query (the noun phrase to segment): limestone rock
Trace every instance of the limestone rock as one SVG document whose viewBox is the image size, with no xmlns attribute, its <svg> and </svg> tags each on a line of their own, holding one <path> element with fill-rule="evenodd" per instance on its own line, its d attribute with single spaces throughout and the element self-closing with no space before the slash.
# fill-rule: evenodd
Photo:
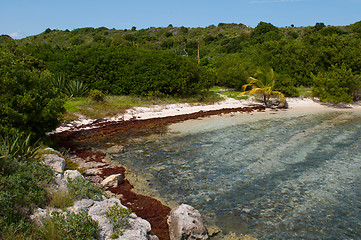
<svg viewBox="0 0 361 240">
<path fill-rule="evenodd" d="M 101 183 L 102 186 L 107 189 L 109 188 L 113 188 L 119 186 L 123 181 L 123 176 L 120 174 L 116 174 L 112 175 L 103 180 Z"/>
<path fill-rule="evenodd" d="M 66 170 L 64 173 L 64 178 L 66 182 L 68 178 L 72 180 L 73 180 L 78 177 L 82 178 L 84 179 L 83 175 L 77 170 Z"/>
<path fill-rule="evenodd" d="M 138 218 L 130 218 L 129 220 L 130 224 L 130 228 L 129 228 L 117 239 L 122 240 L 148 240 L 149 238 L 149 234 L 151 230 L 151 226 L 149 222 L 141 218 L 137 217 Z"/>
<path fill-rule="evenodd" d="M 86 175 L 97 175 L 101 173 L 102 171 L 101 169 L 97 168 L 88 168 L 90 169 L 86 169 L 85 172 Z"/>
<path fill-rule="evenodd" d="M 78 213 L 82 210 L 88 212 L 90 207 L 92 207 L 94 205 L 95 201 L 90 199 L 81 199 L 83 200 L 75 201 L 73 205 L 73 206 L 67 209 L 73 212 Z"/>
<path fill-rule="evenodd" d="M 180 206 L 172 210 L 168 217 L 167 222 L 169 226 L 170 238 L 172 240 L 178 240 L 187 239 L 202 240 L 209 239 L 207 232 L 207 230 L 204 225 L 203 220 L 199 211 L 193 208 L 191 205 L 181 204 Z"/>
<path fill-rule="evenodd" d="M 46 154 L 44 158 L 44 163 L 50 166 L 51 166 L 56 173 L 63 173 L 65 169 L 65 159 L 60 157 L 56 154 Z"/>
</svg>

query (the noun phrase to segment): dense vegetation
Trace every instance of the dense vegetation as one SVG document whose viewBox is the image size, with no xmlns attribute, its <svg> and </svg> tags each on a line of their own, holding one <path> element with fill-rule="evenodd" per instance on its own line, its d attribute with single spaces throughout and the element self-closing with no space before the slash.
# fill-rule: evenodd
<svg viewBox="0 0 361 240">
<path fill-rule="evenodd" d="M 239 90 L 262 69 L 274 69 L 272 91 L 280 92 L 287 96 L 297 96 L 299 87 L 312 89 L 312 95 L 326 102 L 351 102 L 360 99 L 361 87 L 361 21 L 350 25 L 337 27 L 318 23 L 310 27 L 290 27 L 278 28 L 269 23 L 261 22 L 254 29 L 241 24 L 228 24 L 222 23 L 202 28 L 173 27 L 141 29 L 121 30 L 102 28 L 84 28 L 64 31 L 47 29 L 41 34 L 17 40 L 5 35 L 0 36 L 0 138 L 13 140 L 0 140 L 0 228 L 10 232 L 19 232 L 19 238 L 26 238 L 31 229 L 24 217 L 37 205 L 42 205 L 47 198 L 44 186 L 51 181 L 49 170 L 38 161 L 26 153 L 17 151 L 13 154 L 11 148 L 23 140 L 26 147 L 29 143 L 45 138 L 45 133 L 54 129 L 62 121 L 65 100 L 70 98 L 89 95 L 95 106 L 103 103 L 105 95 L 129 95 L 164 98 L 171 96 L 178 98 L 200 96 L 199 100 L 210 94 L 208 90 L 215 85 L 229 87 Z M 62 217 L 57 215 L 57 221 L 61 223 Z M 2 232 L 0 237 L 4 237 L 6 233 Z"/>
<path fill-rule="evenodd" d="M 63 75 L 68 79 L 82 81 L 92 89 L 99 89 L 108 94 L 165 95 L 176 95 L 180 96 L 197 94 L 215 84 L 240 89 L 260 67 L 272 67 L 276 74 L 276 89 L 289 96 L 298 96 L 296 87 L 302 86 L 314 89 L 314 94 L 322 100 L 335 102 L 340 101 L 350 102 L 359 98 L 359 80 L 347 86 L 347 96 L 332 98 L 334 90 L 328 91 L 328 96 L 319 93 L 317 76 L 343 68 L 350 70 L 355 79 L 361 73 L 361 53 L 358 49 L 361 43 L 361 22 L 339 27 L 318 23 L 311 27 L 293 27 L 278 28 L 269 23 L 261 22 L 253 29 L 242 24 L 229 24 L 221 23 L 216 26 L 212 25 L 205 28 L 168 27 L 143 29 L 121 30 L 102 28 L 85 28 L 65 31 L 48 29 L 41 34 L 23 39 L 16 42 L 27 54 L 41 61 L 48 70 L 54 74 Z M 199 46 L 200 67 L 196 66 Z"/>
</svg>

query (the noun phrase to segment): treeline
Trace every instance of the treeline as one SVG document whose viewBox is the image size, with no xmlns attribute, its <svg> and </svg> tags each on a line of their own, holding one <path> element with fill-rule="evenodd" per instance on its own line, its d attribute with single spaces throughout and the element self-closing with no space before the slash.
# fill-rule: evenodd
<svg viewBox="0 0 361 240">
<path fill-rule="evenodd" d="M 216 26 L 212 25 L 205 28 L 191 28 L 170 26 L 163 28 L 153 28 L 137 30 L 134 26 L 131 30 L 119 30 L 103 28 L 86 28 L 64 31 L 47 29 L 44 33 L 20 40 L 18 44 L 32 50 L 32 55 L 47 62 L 49 60 L 56 61 L 49 52 L 44 56 L 44 49 L 51 48 L 54 53 L 68 51 L 68 60 L 78 65 L 82 58 L 75 58 L 74 53 L 89 57 L 89 54 L 97 54 L 104 51 L 102 58 L 92 62 L 106 61 L 116 57 L 115 53 L 111 56 L 111 51 L 119 52 L 123 51 L 127 52 L 135 51 L 134 56 L 142 55 L 145 59 L 150 55 L 156 59 L 163 58 L 169 61 L 176 55 L 189 60 L 188 64 L 197 62 L 199 48 L 202 74 L 207 86 L 213 82 L 218 85 L 238 88 L 247 82 L 247 78 L 253 74 L 259 67 L 272 67 L 278 75 L 277 89 L 289 96 L 298 96 L 296 87 L 303 86 L 315 89 L 314 94 L 326 101 L 344 101 L 348 102 L 359 98 L 359 81 L 355 80 L 361 72 L 361 53 L 359 49 L 361 42 L 361 21 L 347 26 L 327 26 L 321 22 L 309 27 L 296 27 L 292 25 L 288 27 L 279 28 L 269 23 L 261 22 L 254 29 L 242 24 L 231 24 L 221 23 Z M 344 83 L 349 87 L 338 84 L 336 80 L 329 78 L 327 85 L 343 92 L 342 97 L 330 95 L 325 97 L 319 94 L 319 78 L 327 73 L 337 72 L 344 68 L 352 73 L 353 81 Z M 93 78 L 91 85 L 95 86 L 93 82 L 98 81 L 114 82 L 113 76 L 124 70 L 118 67 L 113 70 L 105 70 L 106 74 L 101 74 L 104 68 L 100 69 L 101 78 L 96 79 L 95 73 L 87 76 Z M 150 68 L 155 69 L 157 64 L 163 64 L 162 61 L 155 60 Z M 133 92 L 126 90 L 128 84 L 124 84 L 124 90 L 117 91 L 128 94 Z M 117 75 L 115 82 L 122 82 Z M 160 90 L 166 94 L 174 92 Z M 127 69 L 128 73 L 132 73 L 133 69 Z M 163 56 L 160 52 L 171 54 Z M 138 71 L 149 71 L 143 68 Z M 145 88 L 144 91 L 153 91 Z M 59 59 L 64 62 L 64 57 Z M 145 64 L 150 64 L 146 59 Z M 139 95 L 139 90 L 134 92 Z M 130 82 L 135 79 L 129 78 Z"/>
</svg>

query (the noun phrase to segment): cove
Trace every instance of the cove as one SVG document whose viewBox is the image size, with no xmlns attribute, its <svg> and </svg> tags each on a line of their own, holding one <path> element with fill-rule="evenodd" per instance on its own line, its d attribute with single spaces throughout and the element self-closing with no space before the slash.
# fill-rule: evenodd
<svg viewBox="0 0 361 240">
<path fill-rule="evenodd" d="M 151 196 L 160 197 L 170 204 L 188 203 L 201 211 L 208 225 L 216 225 L 226 233 L 231 232 L 248 234 L 259 239 L 357 239 L 361 237 L 361 189 L 360 185 L 361 169 L 361 112 L 343 111 L 324 111 L 320 113 L 305 113 L 288 111 L 275 114 L 256 113 L 252 115 L 244 114 L 217 116 L 170 125 L 167 131 L 144 138 L 129 139 L 121 144 L 126 144 L 126 152 L 114 153 L 113 158 L 129 167 L 132 172 L 144 179 L 143 186 Z"/>
</svg>

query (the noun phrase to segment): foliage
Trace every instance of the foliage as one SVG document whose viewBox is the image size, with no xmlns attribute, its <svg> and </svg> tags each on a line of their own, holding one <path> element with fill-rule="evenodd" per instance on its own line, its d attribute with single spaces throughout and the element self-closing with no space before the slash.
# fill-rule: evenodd
<svg viewBox="0 0 361 240">
<path fill-rule="evenodd" d="M 76 177 L 78 178 L 71 179 L 67 178 L 68 184 L 68 191 L 71 197 L 75 200 L 77 200 L 87 198 L 95 200 L 100 200 L 102 196 L 102 191 L 93 183 L 81 177 Z"/>
<path fill-rule="evenodd" d="M 51 76 L 50 72 L 42 69 L 41 62 L 29 57 L 25 57 L 16 49 L 0 47 L 0 114 L 0 134 L 23 132 L 27 134 L 34 133 L 34 139 L 44 137 L 46 132 L 53 130 L 59 123 L 59 119 L 65 109 L 63 107 L 64 102 L 62 96 L 57 93 L 54 89 L 49 88 Z"/>
<path fill-rule="evenodd" d="M 266 68 L 259 70 L 254 76 L 258 78 L 249 77 L 249 83 L 242 86 L 244 92 L 243 92 L 239 94 L 240 96 L 247 93 L 253 95 L 259 95 L 263 97 L 263 102 L 264 100 L 265 107 L 269 107 L 269 100 L 271 96 L 274 96 L 278 98 L 283 102 L 287 101 L 286 100 L 284 95 L 280 92 L 274 90 L 275 84 L 275 79 L 274 72 L 272 68 Z M 252 89 L 247 91 L 245 90 L 249 87 L 253 88 Z"/>
<path fill-rule="evenodd" d="M 217 79 L 216 84 L 220 86 L 224 86 L 232 88 L 241 89 L 242 85 L 247 84 L 247 79 L 251 74 L 254 70 L 251 65 L 244 61 L 238 54 L 234 54 L 227 55 L 215 58 L 215 70 Z"/>
<path fill-rule="evenodd" d="M 347 69 L 343 64 L 341 67 L 336 66 L 332 66 L 330 70 L 326 72 L 321 72 L 317 75 L 313 75 L 314 82 L 315 84 L 312 90 L 314 96 L 319 97 L 322 102 L 330 102 L 334 103 L 341 102 L 352 102 L 355 94 L 355 90 L 359 88 L 361 84 L 360 80 L 353 74 L 351 69 Z"/>
<path fill-rule="evenodd" d="M 78 80 L 73 80 L 69 82 L 67 86 L 67 91 L 71 97 L 81 97 L 85 96 L 88 92 L 88 89 L 82 81 Z"/>
<path fill-rule="evenodd" d="M 1 145 L 0 152 L 1 156 L 0 157 L 0 161 L 3 159 L 8 158 L 12 159 L 17 158 L 22 159 L 35 157 L 36 153 L 39 148 L 40 147 L 35 147 L 35 144 L 30 143 L 30 139 L 31 135 L 30 134 L 26 136 L 20 135 L 15 136 L 7 135 L 0 136 L 0 147 Z"/>
<path fill-rule="evenodd" d="M 66 209 L 65 208 L 73 205 L 73 202 L 69 193 L 66 191 L 60 189 L 56 191 L 55 190 L 50 192 L 49 195 L 50 195 L 50 199 L 49 206 L 62 209 Z"/>
<path fill-rule="evenodd" d="M 118 205 L 120 204 L 116 203 L 114 205 L 109 207 L 109 211 L 106 214 L 106 215 L 113 226 L 115 230 L 114 232 L 118 235 L 122 235 L 123 231 L 127 229 L 130 225 L 129 218 L 130 213 L 131 215 L 131 210 L 120 206 Z"/>
<path fill-rule="evenodd" d="M 96 89 L 92 90 L 90 90 L 89 95 L 90 98 L 94 101 L 99 102 L 103 102 L 105 98 L 105 94 L 101 91 Z"/>
<path fill-rule="evenodd" d="M 97 238 L 98 227 L 98 223 L 89 216 L 88 213 L 83 210 L 78 213 L 73 213 L 68 211 L 64 212 L 52 212 L 51 216 L 47 219 L 45 221 L 40 229 L 40 232 L 42 239 L 53 240 L 69 240 L 78 239 L 87 240 Z"/>
<path fill-rule="evenodd" d="M 10 239 L 16 235 L 11 235 L 9 231 L 15 226 L 18 226 L 19 236 L 30 228 L 25 219 L 27 212 L 33 209 L 37 206 L 41 206 L 47 202 L 47 192 L 45 188 L 49 183 L 53 181 L 53 173 L 50 167 L 43 165 L 39 159 L 31 158 L 32 154 L 28 154 L 27 152 L 18 151 L 15 158 L 8 154 L 7 150 L 8 146 L 4 146 L 3 144 L 17 145 L 9 142 L 1 142 L 0 149 L 2 149 L 0 157 L 7 163 L 3 165 L 0 171 L 0 228 L 5 231 L 0 233 L 5 235 Z"/>
</svg>

